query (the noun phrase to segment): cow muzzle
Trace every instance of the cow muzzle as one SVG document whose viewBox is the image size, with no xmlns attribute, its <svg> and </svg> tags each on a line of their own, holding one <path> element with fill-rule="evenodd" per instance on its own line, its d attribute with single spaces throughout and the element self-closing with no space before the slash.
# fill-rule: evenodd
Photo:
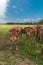
<svg viewBox="0 0 43 65">
<path fill-rule="evenodd" d="M 16 41 L 18 39 L 15 37 L 11 37 L 10 40 L 12 41 Z"/>
</svg>

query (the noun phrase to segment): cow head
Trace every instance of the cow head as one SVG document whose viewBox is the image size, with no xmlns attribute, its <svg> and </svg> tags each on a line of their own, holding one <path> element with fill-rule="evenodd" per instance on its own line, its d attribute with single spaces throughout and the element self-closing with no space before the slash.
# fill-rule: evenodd
<svg viewBox="0 0 43 65">
<path fill-rule="evenodd" d="M 10 40 L 15 41 L 21 38 L 22 34 L 22 32 L 23 28 L 21 27 L 14 27 L 13 29 L 9 30 L 10 34 Z"/>
<path fill-rule="evenodd" d="M 25 26 L 24 31 L 26 35 L 26 37 L 32 37 L 33 36 L 35 31 L 34 30 L 32 27 L 26 27 Z"/>
</svg>

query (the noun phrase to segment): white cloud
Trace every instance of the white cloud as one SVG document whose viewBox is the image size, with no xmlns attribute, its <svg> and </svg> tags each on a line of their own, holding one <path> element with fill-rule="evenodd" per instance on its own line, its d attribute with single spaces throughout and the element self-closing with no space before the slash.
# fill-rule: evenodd
<svg viewBox="0 0 43 65">
<path fill-rule="evenodd" d="M 19 22 L 25 23 L 26 22 L 31 22 L 31 18 L 25 18 L 21 19 L 16 19 L 16 22 L 20 23 Z"/>
<path fill-rule="evenodd" d="M 11 6 L 15 9 L 16 7 L 16 5 Z"/>
<path fill-rule="evenodd" d="M 37 18 L 37 20 L 41 20 L 41 18 Z"/>
<path fill-rule="evenodd" d="M 0 19 L 4 19 L 6 16 L 6 14 L 5 14 L 7 10 L 8 2 L 11 0 L 0 0 Z"/>
<path fill-rule="evenodd" d="M 26 21 L 27 23 L 30 22 L 37 22 L 42 19 L 38 18 L 25 18 L 23 19 L 16 19 L 16 22 L 20 23 L 19 22 L 25 23 Z"/>
<path fill-rule="evenodd" d="M 34 21 L 34 19 L 31 20 Z"/>
<path fill-rule="evenodd" d="M 37 22 L 42 19 L 40 18 L 34 18 L 30 20 L 33 22 Z"/>
</svg>

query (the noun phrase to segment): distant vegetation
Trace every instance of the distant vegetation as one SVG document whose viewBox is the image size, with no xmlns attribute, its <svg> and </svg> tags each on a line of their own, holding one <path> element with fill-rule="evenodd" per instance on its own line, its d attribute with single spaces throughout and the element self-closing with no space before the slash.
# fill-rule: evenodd
<svg viewBox="0 0 43 65">
<path fill-rule="evenodd" d="M 41 20 L 37 23 L 39 24 L 43 24 L 43 20 Z"/>
<path fill-rule="evenodd" d="M 27 24 L 31 25 L 38 24 L 43 24 L 43 20 L 41 20 L 37 22 L 31 22 L 19 23 L 15 23 L 9 22 L 5 24 L 11 24 L 14 25 L 12 24 L 19 25 L 17 24 L 24 25 L 29 25 Z"/>
</svg>

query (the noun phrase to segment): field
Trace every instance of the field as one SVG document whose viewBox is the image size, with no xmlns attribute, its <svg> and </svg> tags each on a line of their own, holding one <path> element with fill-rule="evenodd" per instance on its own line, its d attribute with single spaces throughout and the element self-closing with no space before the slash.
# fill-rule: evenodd
<svg viewBox="0 0 43 65">
<path fill-rule="evenodd" d="M 30 38 L 27 39 L 29 40 L 27 40 L 25 35 L 23 34 L 21 39 L 17 41 L 18 43 L 18 49 L 19 47 L 18 53 L 16 52 L 15 47 L 15 42 L 11 42 L 9 38 L 9 31 L 8 33 L 9 29 L 10 29 L 14 27 L 14 26 L 18 26 L 16 25 L 0 25 L 0 65 L 43 65 L 43 40 L 42 42 L 38 41 L 35 37 L 32 37 L 30 41 Z M 18 25 L 24 27 L 28 26 L 30 25 Z M 30 26 L 32 26 L 31 24 Z"/>
</svg>

